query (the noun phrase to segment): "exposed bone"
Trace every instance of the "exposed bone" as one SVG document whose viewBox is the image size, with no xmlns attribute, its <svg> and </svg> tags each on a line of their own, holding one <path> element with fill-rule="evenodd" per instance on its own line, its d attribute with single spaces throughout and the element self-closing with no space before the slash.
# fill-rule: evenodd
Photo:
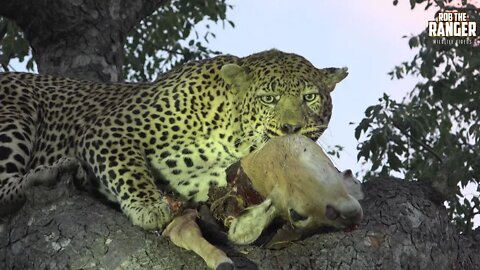
<svg viewBox="0 0 480 270">
<path fill-rule="evenodd" d="M 206 262 L 208 267 L 214 269 L 220 268 L 224 264 L 231 264 L 233 270 L 233 262 L 224 252 L 208 242 L 203 236 L 196 221 L 197 211 L 192 209 L 186 209 L 183 214 L 175 218 L 166 228 L 163 232 L 162 235 L 169 238 L 174 244 L 187 250 L 191 250 L 197 254 Z"/>
</svg>

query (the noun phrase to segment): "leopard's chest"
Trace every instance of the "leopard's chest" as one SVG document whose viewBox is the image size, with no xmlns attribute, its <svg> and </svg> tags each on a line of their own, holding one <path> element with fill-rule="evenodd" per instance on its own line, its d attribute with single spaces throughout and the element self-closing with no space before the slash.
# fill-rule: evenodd
<svg viewBox="0 0 480 270">
<path fill-rule="evenodd" d="M 208 191 L 211 186 L 226 186 L 226 177 L 225 172 L 227 168 L 241 157 L 241 153 L 230 143 L 218 139 L 211 138 L 207 139 L 197 139 L 197 140 L 180 144 L 176 143 L 164 148 L 160 153 L 153 154 L 147 157 L 154 173 L 158 185 L 166 185 L 171 189 L 186 199 L 197 201 L 206 201 L 208 198 Z"/>
</svg>

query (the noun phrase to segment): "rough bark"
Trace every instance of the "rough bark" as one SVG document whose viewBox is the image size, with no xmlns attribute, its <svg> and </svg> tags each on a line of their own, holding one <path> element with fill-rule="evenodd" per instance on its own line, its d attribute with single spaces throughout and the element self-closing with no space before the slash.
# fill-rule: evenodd
<svg viewBox="0 0 480 270">
<path fill-rule="evenodd" d="M 124 55 L 123 49 L 127 33 L 141 20 L 155 11 L 166 1 L 162 0 L 101 0 L 66 0 L 58 1 L 38 0 L 34 1 L 22 0 L 0 0 L 0 15 L 15 21 L 23 31 L 33 50 L 33 55 L 36 61 L 39 73 L 46 74 L 80 78 L 105 82 L 116 82 L 122 80 L 122 71 Z"/>
<path fill-rule="evenodd" d="M 338 269 L 480 269 L 480 262 L 478 240 L 474 236 L 462 236 L 448 220 L 447 213 L 443 206 L 436 205 L 430 199 L 433 194 L 430 189 L 418 183 L 407 182 L 391 179 L 371 180 L 364 184 L 366 198 L 362 203 L 365 213 L 365 217 L 359 229 L 349 232 L 336 232 L 316 235 L 281 250 L 268 250 L 257 247 L 235 247 L 248 252 L 245 256 L 227 249 L 240 269 Z M 195 254 L 172 245 L 167 240 L 133 226 L 122 214 L 62 182 L 59 186 L 52 188 L 38 187 L 32 190 L 31 198 L 20 212 L 0 227 L 0 269 L 206 269 L 205 265 Z"/>
</svg>

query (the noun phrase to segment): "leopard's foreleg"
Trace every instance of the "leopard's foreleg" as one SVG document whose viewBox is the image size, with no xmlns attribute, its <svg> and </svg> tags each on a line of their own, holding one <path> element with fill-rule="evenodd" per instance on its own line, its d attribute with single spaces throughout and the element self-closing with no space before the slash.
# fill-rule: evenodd
<svg viewBox="0 0 480 270">
<path fill-rule="evenodd" d="M 141 150 L 136 141 L 123 137 L 109 141 L 108 146 L 98 142 L 103 139 L 92 136 L 86 136 L 88 141 L 81 143 L 83 159 L 88 162 L 92 169 L 98 183 L 98 191 L 104 195 L 108 199 L 119 204 L 124 214 L 128 216 L 133 224 L 141 227 L 147 230 L 162 230 L 182 208 L 182 204 L 171 197 L 166 196 L 162 191 L 157 188 L 152 174 Z M 105 145 L 99 148 L 98 145 Z"/>
</svg>

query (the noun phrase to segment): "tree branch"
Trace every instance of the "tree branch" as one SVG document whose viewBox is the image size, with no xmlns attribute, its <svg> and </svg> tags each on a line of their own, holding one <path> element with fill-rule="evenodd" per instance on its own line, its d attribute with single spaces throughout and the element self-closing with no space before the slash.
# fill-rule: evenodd
<svg viewBox="0 0 480 270">
<path fill-rule="evenodd" d="M 51 1 L 44 0 L 32 1 L 20 0 L 16 1 L 0 0 L 0 14 L 16 22 L 23 31 L 33 50 L 33 55 L 37 63 L 39 73 L 86 79 L 105 82 L 117 82 L 123 79 L 122 73 L 124 54 L 124 46 L 128 32 L 144 18 L 159 8 L 163 4 L 167 4 L 166 0 L 133 0 L 129 1 L 113 0 L 98 1 L 94 0 L 73 0 Z"/>
<path fill-rule="evenodd" d="M 428 186 L 418 182 L 408 182 L 391 179 L 376 179 L 364 184 L 366 199 L 361 202 L 366 216 L 359 229 L 349 232 L 338 232 L 315 235 L 281 250 L 268 250 L 260 248 L 240 247 L 235 249 L 247 251 L 245 255 L 227 248 L 227 252 L 236 263 L 238 269 L 358 269 L 480 269 L 479 245 L 473 236 L 460 235 L 448 219 L 447 213 L 443 205 L 436 205 L 429 199 L 433 192 Z M 137 227 L 132 226 L 125 216 L 119 212 L 99 203 L 85 194 L 71 189 L 68 185 L 64 184 L 52 190 L 39 186 L 33 190 L 29 202 L 17 215 L 3 225 L 3 231 L 0 235 L 0 269 L 68 269 L 88 268 L 123 269 L 205 269 L 204 262 L 193 253 L 179 248 L 150 232 L 146 232 Z"/>
<path fill-rule="evenodd" d="M 412 140 L 417 144 L 421 146 L 427 151 L 433 155 L 440 163 L 443 163 L 443 160 L 441 156 L 437 153 L 436 153 L 434 149 L 419 139 L 413 136 L 403 128 L 395 121 L 392 119 L 390 119 L 392 123 L 393 126 L 399 130 L 402 134 L 406 136 Z"/>
</svg>

